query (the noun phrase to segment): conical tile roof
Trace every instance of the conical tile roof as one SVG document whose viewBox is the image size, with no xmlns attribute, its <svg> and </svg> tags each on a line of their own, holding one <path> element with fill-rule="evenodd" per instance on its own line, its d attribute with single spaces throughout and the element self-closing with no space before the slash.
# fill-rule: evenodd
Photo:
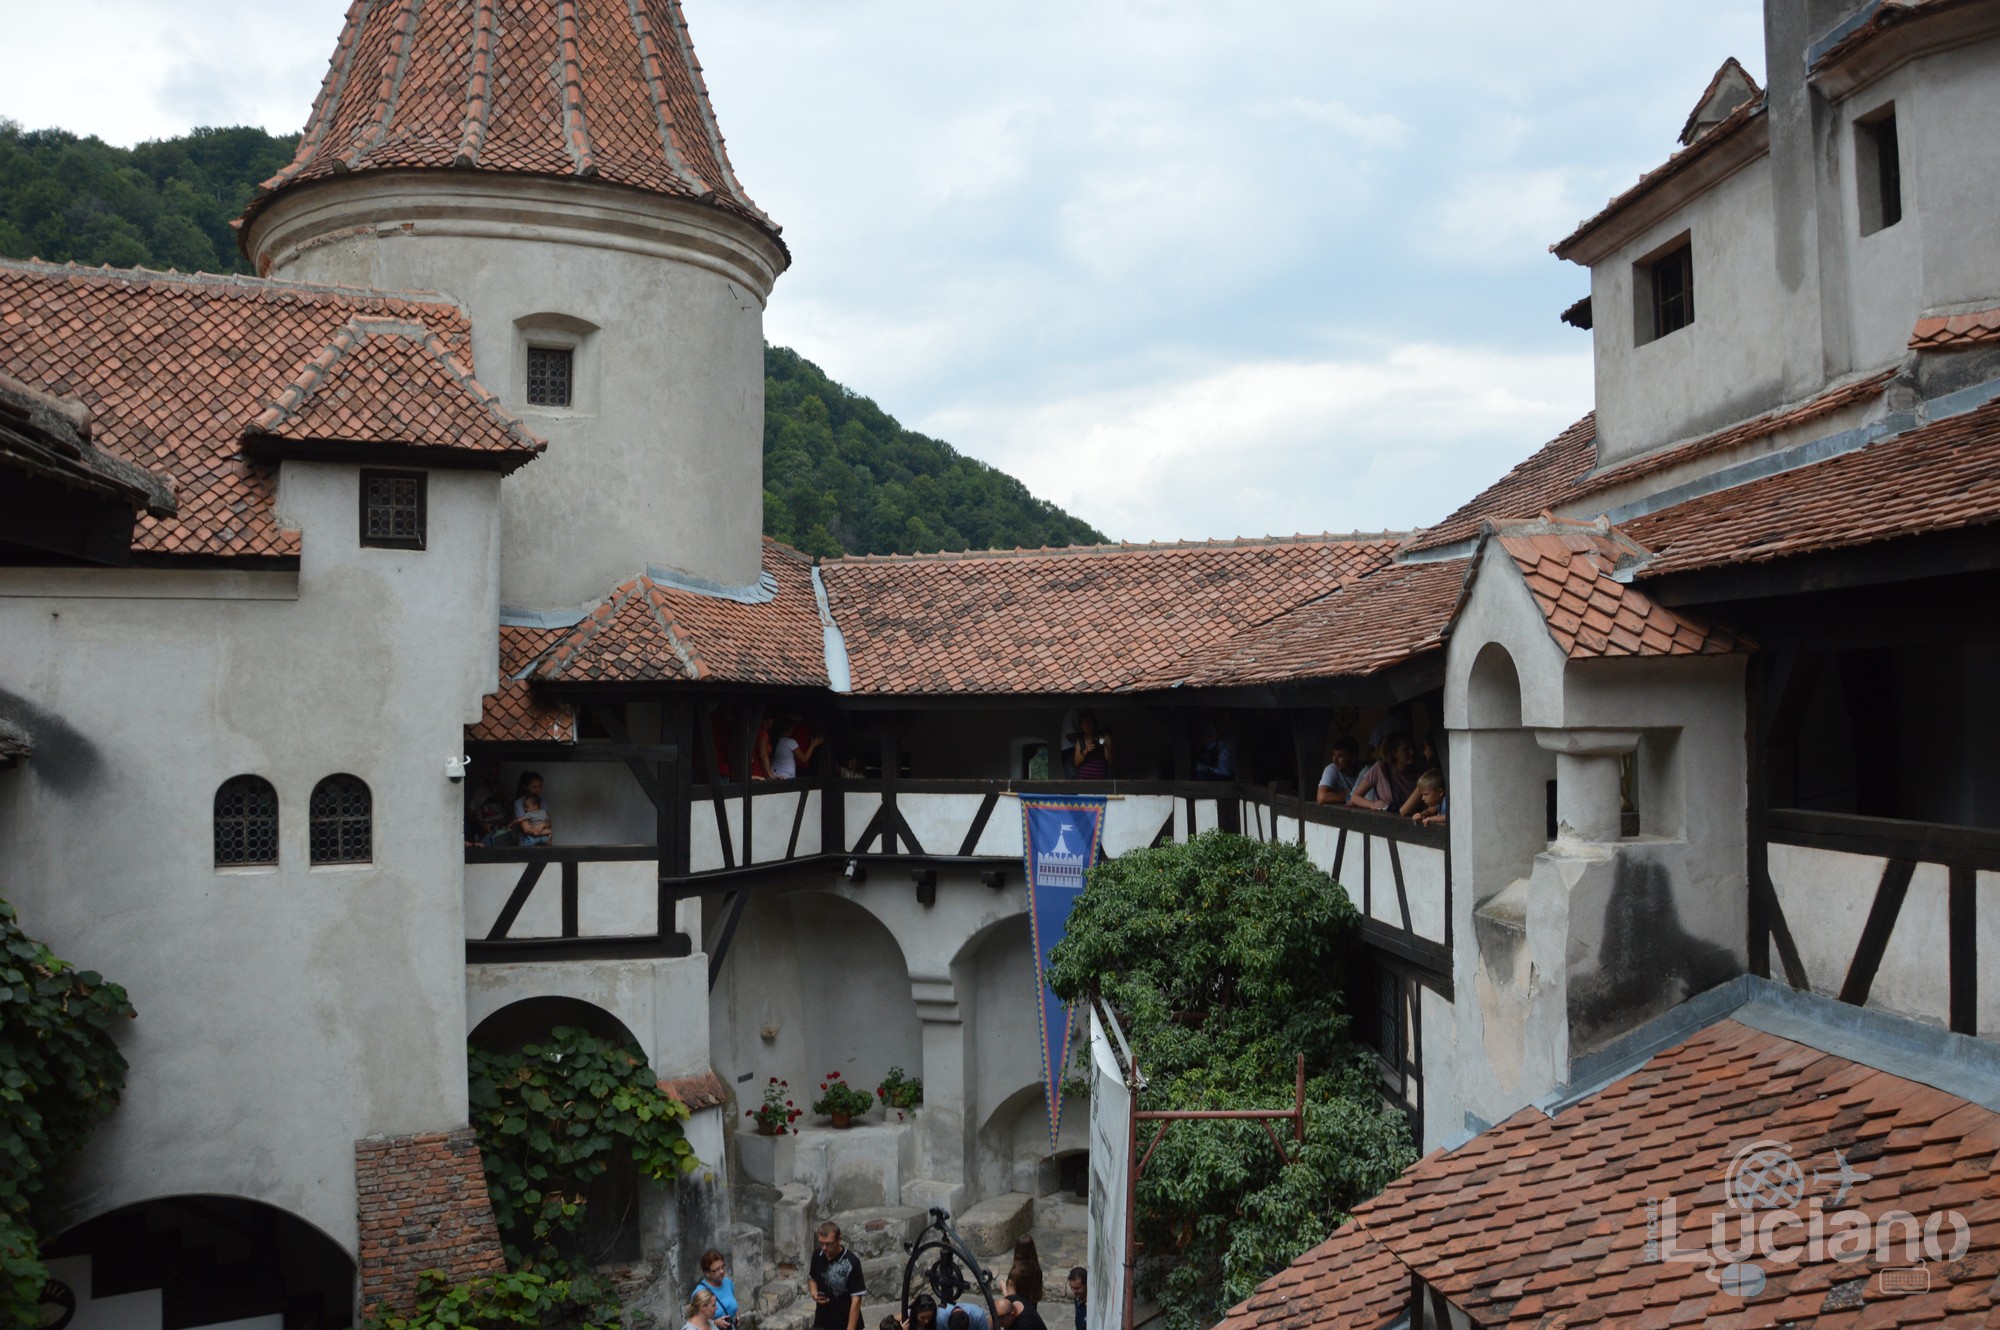
<svg viewBox="0 0 2000 1330">
<path fill-rule="evenodd" d="M 262 186 L 245 215 L 246 224 L 280 189 L 345 173 L 379 170 L 454 169 L 593 179 L 717 206 L 776 234 L 780 228 L 753 203 L 732 172 L 678 0 L 354 0 L 294 161 Z"/>
</svg>

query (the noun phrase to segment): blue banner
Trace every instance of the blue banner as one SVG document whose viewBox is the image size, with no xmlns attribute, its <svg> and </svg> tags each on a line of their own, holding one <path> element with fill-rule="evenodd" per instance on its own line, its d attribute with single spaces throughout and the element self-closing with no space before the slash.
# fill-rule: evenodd
<svg viewBox="0 0 2000 1330">
<path fill-rule="evenodd" d="M 1020 795 L 1025 860 L 1051 1152 L 1055 1153 L 1061 1117 L 1061 1077 L 1067 1061 L 1069 1026 L 1066 1008 L 1047 985 L 1045 974 L 1051 952 L 1064 935 L 1071 911 L 1084 888 L 1086 876 L 1098 857 L 1108 796 L 1094 795 Z"/>
</svg>

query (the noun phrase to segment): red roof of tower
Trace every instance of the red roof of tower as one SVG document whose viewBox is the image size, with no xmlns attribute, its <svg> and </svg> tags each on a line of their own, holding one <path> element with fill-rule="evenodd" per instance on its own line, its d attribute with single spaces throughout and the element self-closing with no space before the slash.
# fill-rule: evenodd
<svg viewBox="0 0 2000 1330">
<path fill-rule="evenodd" d="M 777 235 L 779 227 L 751 201 L 732 171 L 678 0 L 472 0 L 450 5 L 413 0 L 354 0 L 293 162 L 261 187 L 246 212 L 245 223 L 278 191 L 291 185 L 359 171 L 451 169 L 593 179 L 716 206 Z"/>
</svg>

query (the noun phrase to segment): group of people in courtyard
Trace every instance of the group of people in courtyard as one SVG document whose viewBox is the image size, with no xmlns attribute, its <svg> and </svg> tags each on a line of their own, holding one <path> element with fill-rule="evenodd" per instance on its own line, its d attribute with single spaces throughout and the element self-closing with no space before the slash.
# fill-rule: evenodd
<svg viewBox="0 0 2000 1330">
<path fill-rule="evenodd" d="M 1043 1275 L 1036 1246 L 1031 1235 L 1017 1242 L 1008 1276 L 991 1298 L 990 1311 L 985 1295 L 975 1289 L 946 1306 L 929 1292 L 917 1293 L 900 1313 L 884 1316 L 876 1330 L 1050 1330 L 1039 1309 L 1044 1296 Z M 839 1224 L 829 1221 L 819 1224 L 807 1269 L 806 1292 L 814 1305 L 813 1330 L 862 1330 L 862 1302 L 868 1291 L 860 1255 L 846 1245 Z M 700 1257 L 701 1279 L 690 1293 L 685 1310 L 686 1330 L 737 1330 L 742 1311 L 724 1254 L 710 1249 Z M 1072 1303 L 1075 1330 L 1085 1330 L 1086 1270 L 1079 1266 L 1069 1270 L 1068 1289 Z"/>
</svg>

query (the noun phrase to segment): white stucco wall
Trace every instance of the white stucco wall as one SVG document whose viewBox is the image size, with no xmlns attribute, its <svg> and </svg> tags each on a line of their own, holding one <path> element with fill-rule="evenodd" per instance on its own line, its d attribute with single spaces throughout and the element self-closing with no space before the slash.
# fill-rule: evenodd
<svg viewBox="0 0 2000 1330">
<path fill-rule="evenodd" d="M 1922 307 L 1945 307 L 2000 298 L 2000 276 L 1992 258 L 2000 244 L 2000 217 L 1996 217 L 1994 181 L 2000 178 L 2000 92 L 1994 74 L 2000 59 L 2000 43 L 1990 41 L 1940 52 L 1912 63 L 1907 71 L 1909 114 L 1898 104 L 1898 129 L 1902 144 L 1905 225 L 1918 213 L 1922 251 Z"/>
<path fill-rule="evenodd" d="M 8 846 L 5 890 L 28 928 L 63 956 L 124 984 L 140 1014 L 120 1041 L 133 1067 L 124 1100 L 76 1170 L 63 1209 L 72 1221 L 163 1194 L 212 1192 L 254 1198 L 292 1211 L 355 1250 L 354 1141 L 362 1136 L 450 1129 L 465 1122 L 461 790 L 443 774 L 495 677 L 499 478 L 485 473 L 431 472 L 425 551 L 359 548 L 356 468 L 292 462 L 282 468 L 280 520 L 304 532 L 299 573 L 0 570 L 0 683 L 39 742 L 35 759 L 0 778 L 0 843 Z M 247 772 L 270 779 L 280 799 L 280 862 L 274 869 L 213 866 L 212 796 L 223 780 Z M 374 861 L 364 866 L 309 866 L 307 799 L 320 778 L 346 771 L 373 791 Z"/>
<path fill-rule="evenodd" d="M 1769 326 L 1778 291 L 1773 250 L 1769 158 L 1760 158 L 1593 264 L 1591 275 L 1597 433 L 1600 465 L 1606 465 L 1717 428 L 1784 401 L 1782 348 Z M 1694 275 L 1694 323 L 1642 345 L 1636 339 L 1635 301 L 1650 300 L 1633 265 L 1685 231 L 1690 234 Z"/>
<path fill-rule="evenodd" d="M 655 562 L 733 587 L 756 583 L 760 572 L 763 388 L 762 309 L 785 256 L 765 235 L 717 210 L 581 181 L 495 180 L 430 173 L 367 175 L 290 190 L 257 216 L 250 249 L 275 277 L 447 294 L 471 313 L 476 372 L 550 447 L 528 481 L 508 487 L 504 505 L 503 601 L 511 607 L 551 608 L 584 604 Z M 577 387 L 572 409 L 555 411 L 526 404 L 524 320 L 562 330 L 586 330 L 576 352 Z"/>
<path fill-rule="evenodd" d="M 1570 661 L 1556 648 L 1513 560 L 1494 553 L 1483 560 L 1447 650 L 1446 712 L 1454 758 L 1454 1002 L 1448 1064 L 1432 1057 L 1426 1028 L 1427 1135 L 1443 1140 L 1458 1128 L 1495 1122 L 1568 1080 L 1570 1063 L 1745 966 L 1744 817 L 1747 799 L 1741 657 Z M 1598 840 L 1564 830 L 1553 843 L 1547 839 L 1545 782 L 1562 770 L 1564 782 L 1594 774 L 1616 780 L 1615 758 L 1592 759 L 1592 750 L 1621 742 L 1635 746 L 1641 835 Z M 1518 674 L 1519 719 L 1483 681 L 1505 677 L 1493 645 L 1504 649 Z M 1583 792 L 1558 782 L 1563 823 L 1571 823 Z"/>
</svg>

